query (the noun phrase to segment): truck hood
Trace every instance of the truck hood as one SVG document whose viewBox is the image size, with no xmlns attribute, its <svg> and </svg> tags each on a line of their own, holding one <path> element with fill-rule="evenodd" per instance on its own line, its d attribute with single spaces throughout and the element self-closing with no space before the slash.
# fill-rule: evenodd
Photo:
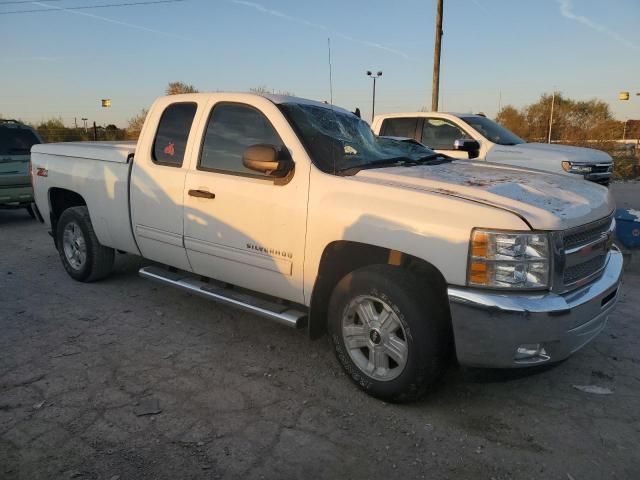
<svg viewBox="0 0 640 480">
<path fill-rule="evenodd" d="M 600 150 L 595 149 L 555 144 L 535 143 L 525 143 L 517 145 L 509 146 L 496 145 L 493 149 L 497 153 L 522 155 L 528 158 L 536 158 L 540 157 L 556 159 L 559 161 L 569 161 L 573 163 L 612 163 L 612 159 L 610 155 Z"/>
<path fill-rule="evenodd" d="M 355 175 L 356 180 L 408 189 L 421 190 L 461 198 L 508 210 L 525 219 L 534 230 L 562 230 L 582 225 L 602 218 L 610 214 L 616 207 L 607 187 L 567 176 L 522 168 L 505 167 L 498 165 L 465 161 L 454 161 L 446 164 L 405 167 L 396 167 L 362 170 Z"/>
</svg>

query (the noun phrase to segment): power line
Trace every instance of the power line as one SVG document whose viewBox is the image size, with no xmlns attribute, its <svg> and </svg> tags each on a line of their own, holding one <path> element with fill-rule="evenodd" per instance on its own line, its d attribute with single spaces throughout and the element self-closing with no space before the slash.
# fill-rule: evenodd
<svg viewBox="0 0 640 480">
<path fill-rule="evenodd" d="M 90 5 L 70 7 L 57 7 L 37 9 L 21 10 L 17 10 L 4 12 L 0 12 L 0 15 L 46 12 L 55 11 L 63 11 L 76 10 L 100 8 L 117 7 L 125 7 L 158 4 L 176 3 L 186 1 L 184 0 L 153 0 L 149 1 L 145 1 L 125 3 L 111 4 Z"/>
<path fill-rule="evenodd" d="M 9 1 L 4 1 L 0 2 L 0 5 L 19 4 L 30 3 L 34 3 L 34 0 L 13 0 Z M 65 1 L 63 0 L 45 0 L 48 2 L 61 1 Z"/>
</svg>

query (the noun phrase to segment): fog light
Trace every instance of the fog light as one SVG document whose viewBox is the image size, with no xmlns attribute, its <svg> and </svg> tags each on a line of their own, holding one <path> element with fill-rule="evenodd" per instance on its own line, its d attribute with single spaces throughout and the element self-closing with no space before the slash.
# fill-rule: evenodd
<svg viewBox="0 0 640 480">
<path fill-rule="evenodd" d="M 550 359 L 550 358 L 542 344 L 521 344 L 516 350 L 514 360 L 516 363 L 527 364 L 533 364 L 545 362 Z"/>
</svg>

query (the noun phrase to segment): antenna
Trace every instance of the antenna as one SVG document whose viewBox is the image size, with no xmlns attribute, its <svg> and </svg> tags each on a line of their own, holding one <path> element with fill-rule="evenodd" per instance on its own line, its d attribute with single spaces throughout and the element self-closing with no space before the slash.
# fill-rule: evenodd
<svg viewBox="0 0 640 480">
<path fill-rule="evenodd" d="M 330 37 L 328 37 L 328 58 L 329 76 L 330 98 L 330 104 L 333 105 L 333 97 L 332 78 L 332 71 L 331 54 L 331 50 Z"/>
<path fill-rule="evenodd" d="M 333 113 L 333 98 L 332 75 L 331 51 L 330 37 L 327 38 L 328 52 L 328 58 L 329 76 L 330 98 L 330 106 Z M 335 152 L 332 152 L 333 168 L 333 174 L 335 175 L 337 170 L 336 167 L 336 157 Z"/>
</svg>

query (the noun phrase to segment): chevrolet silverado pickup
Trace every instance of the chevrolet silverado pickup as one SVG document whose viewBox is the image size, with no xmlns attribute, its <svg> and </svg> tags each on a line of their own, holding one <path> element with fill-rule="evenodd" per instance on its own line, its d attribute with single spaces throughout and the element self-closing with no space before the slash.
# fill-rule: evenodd
<svg viewBox="0 0 640 480">
<path fill-rule="evenodd" d="M 372 128 L 376 134 L 385 136 L 410 138 L 422 143 L 437 152 L 461 159 L 471 159 L 542 170 L 579 177 L 604 185 L 609 184 L 613 169 L 613 160 L 609 154 L 595 149 L 563 145 L 542 143 L 528 143 L 501 125 L 482 115 L 435 112 L 413 112 L 379 115 L 374 118 Z"/>
<path fill-rule="evenodd" d="M 346 110 L 327 104 L 292 97 L 236 93 L 208 93 L 161 97 L 152 105 L 137 143 L 68 143 L 36 145 L 31 153 L 37 215 L 50 228 L 63 266 L 73 279 L 85 282 L 98 280 L 110 274 L 116 251 L 140 255 L 154 262 L 139 271 L 143 277 L 245 310 L 292 327 L 305 327 L 312 339 L 328 334 L 340 364 L 355 384 L 372 395 L 391 401 L 409 401 L 425 393 L 455 356 L 460 364 L 484 367 L 524 367 L 561 361 L 591 341 L 604 327 L 618 297 L 623 257 L 612 241 L 614 203 L 606 187 L 561 175 L 452 159 L 417 144 L 376 137 L 366 123 Z"/>
</svg>

